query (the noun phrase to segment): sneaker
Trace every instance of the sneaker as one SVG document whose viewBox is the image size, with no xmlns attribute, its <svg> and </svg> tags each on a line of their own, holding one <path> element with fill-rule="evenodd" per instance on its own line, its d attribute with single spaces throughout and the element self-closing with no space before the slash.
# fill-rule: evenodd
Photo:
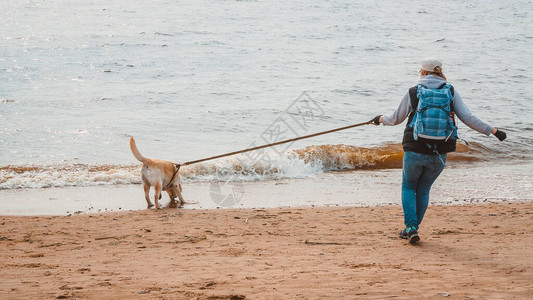
<svg viewBox="0 0 533 300">
<path fill-rule="evenodd" d="M 408 239 L 408 234 L 405 229 L 401 231 L 398 234 L 399 237 L 403 239 Z"/>
<path fill-rule="evenodd" d="M 414 244 L 420 241 L 420 237 L 419 237 L 417 229 L 413 226 L 408 228 L 407 228 L 399 232 L 398 236 L 403 239 L 408 239 L 411 244 Z"/>
<path fill-rule="evenodd" d="M 416 230 L 413 226 L 410 231 L 408 233 L 408 239 L 411 244 L 415 244 L 420 241 L 420 237 L 419 237 L 417 229 Z"/>
</svg>

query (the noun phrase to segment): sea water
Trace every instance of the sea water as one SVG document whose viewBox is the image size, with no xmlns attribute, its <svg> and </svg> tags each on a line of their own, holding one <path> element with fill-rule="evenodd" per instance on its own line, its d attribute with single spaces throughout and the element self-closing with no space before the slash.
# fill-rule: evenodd
<svg viewBox="0 0 533 300">
<path fill-rule="evenodd" d="M 472 161 L 492 166 L 513 164 L 531 166 L 533 137 L 533 97 L 531 91 L 533 72 L 533 4 L 529 1 L 284 1 L 60 1 L 3 1 L 0 10 L 0 190 L 140 183 L 138 163 L 129 150 L 129 137 L 134 136 L 141 153 L 148 157 L 184 162 L 367 121 L 376 115 L 393 113 L 406 91 L 417 82 L 420 59 L 429 56 L 437 57 L 443 62 L 444 72 L 474 114 L 491 125 L 507 132 L 509 138 L 502 143 L 493 136 L 487 137 L 460 123 L 459 136 L 471 143 L 451 157 L 452 164 L 468 169 Z M 331 171 L 383 170 L 401 167 L 403 124 L 395 127 L 362 126 L 269 149 L 184 167 L 182 175 L 185 182 L 220 181 L 263 181 L 288 178 L 304 178 Z"/>
</svg>

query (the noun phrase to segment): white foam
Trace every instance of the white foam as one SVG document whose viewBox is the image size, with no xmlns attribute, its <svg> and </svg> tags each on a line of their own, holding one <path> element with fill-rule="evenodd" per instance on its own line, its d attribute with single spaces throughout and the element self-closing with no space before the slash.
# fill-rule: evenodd
<svg viewBox="0 0 533 300">
<path fill-rule="evenodd" d="M 288 178 L 304 178 L 323 172 L 322 163 L 316 161 L 306 162 L 293 153 L 289 153 L 269 160 L 254 161 L 243 155 L 235 156 L 183 167 L 180 172 L 182 180 L 186 182 L 242 181 L 261 181 Z M 0 183 L 0 189 L 35 188 L 46 188 L 55 187 L 109 185 L 124 184 L 140 184 L 140 166 L 112 166 L 70 165 L 59 165 L 49 166 L 23 166 L 0 169 L 0 174 L 3 179 Z"/>
<path fill-rule="evenodd" d="M 269 154 L 264 160 L 254 161 L 243 155 L 236 155 L 238 156 L 203 163 L 196 166 L 184 167 L 184 171 L 182 175 L 183 180 L 193 182 L 198 181 L 202 182 L 206 181 L 210 182 L 215 181 L 260 181 L 287 178 L 304 178 L 323 172 L 322 164 L 314 162 L 312 163 L 307 163 L 302 159 L 291 153 L 271 158 L 275 155 Z"/>
<path fill-rule="evenodd" d="M 63 187 L 68 186 L 86 186 L 103 185 L 126 184 L 136 184 L 141 182 L 139 173 L 129 167 L 97 171 L 92 170 L 90 166 L 65 167 L 55 166 L 44 166 L 29 169 L 23 172 L 18 172 L 11 169 L 4 169 L 0 170 L 3 179 L 0 185 L 0 189 L 35 188 Z"/>
<path fill-rule="evenodd" d="M 180 173 L 183 182 L 214 182 L 261 181 L 309 177 L 329 171 L 335 171 L 365 169 L 384 169 L 397 168 L 401 166 L 402 151 L 400 144 L 390 144 L 372 148 L 364 148 L 347 145 L 318 145 L 285 152 L 280 155 L 273 151 L 255 152 L 250 156 L 242 154 L 185 166 L 181 168 Z M 106 165 L 62 164 L 60 165 L 29 165 L 9 166 L 0 168 L 0 189 L 35 188 L 129 184 L 141 184 L 140 173 L 140 165 Z M 471 158 L 465 157 L 467 161 Z"/>
</svg>

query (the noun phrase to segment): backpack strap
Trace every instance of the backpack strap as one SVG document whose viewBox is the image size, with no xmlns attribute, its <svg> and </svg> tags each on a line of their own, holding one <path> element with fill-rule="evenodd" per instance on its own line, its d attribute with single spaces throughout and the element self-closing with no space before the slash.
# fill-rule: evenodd
<svg viewBox="0 0 533 300">
<path fill-rule="evenodd" d="M 450 91 L 452 96 L 452 100 L 453 102 L 454 92 L 454 88 L 451 84 L 450 86 Z M 446 82 L 442 84 L 438 89 L 441 89 L 449 83 Z"/>
<path fill-rule="evenodd" d="M 417 109 L 412 105 L 415 104 L 415 102 L 418 102 L 417 91 L 418 91 L 418 86 L 414 86 L 409 89 L 409 93 L 412 109 L 413 110 Z M 415 101 L 416 99 L 417 101 Z"/>
<path fill-rule="evenodd" d="M 455 126 L 457 126 L 456 124 L 455 117 L 453 117 L 455 115 L 454 104 L 454 87 L 452 86 L 450 86 L 450 90 L 452 97 L 452 99 L 450 103 L 450 111 L 452 114 L 452 119 L 454 127 Z"/>
<path fill-rule="evenodd" d="M 408 120 L 407 125 L 412 127 L 414 124 L 414 118 L 415 114 L 418 104 L 419 100 L 417 95 L 418 89 L 418 84 L 417 86 L 411 87 L 409 90 L 410 101 L 411 109 L 408 116 Z"/>
</svg>

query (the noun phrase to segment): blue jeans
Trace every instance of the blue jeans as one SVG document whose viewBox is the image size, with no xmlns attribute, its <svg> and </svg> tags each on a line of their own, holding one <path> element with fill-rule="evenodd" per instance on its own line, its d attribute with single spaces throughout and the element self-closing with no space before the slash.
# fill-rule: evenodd
<svg viewBox="0 0 533 300">
<path fill-rule="evenodd" d="M 406 227 L 414 226 L 418 229 L 426 211 L 429 203 L 429 195 L 431 186 L 444 169 L 447 156 L 446 154 L 438 155 L 419 154 L 414 152 L 406 151 L 403 158 L 402 195 L 402 204 L 404 215 L 404 222 Z"/>
</svg>

